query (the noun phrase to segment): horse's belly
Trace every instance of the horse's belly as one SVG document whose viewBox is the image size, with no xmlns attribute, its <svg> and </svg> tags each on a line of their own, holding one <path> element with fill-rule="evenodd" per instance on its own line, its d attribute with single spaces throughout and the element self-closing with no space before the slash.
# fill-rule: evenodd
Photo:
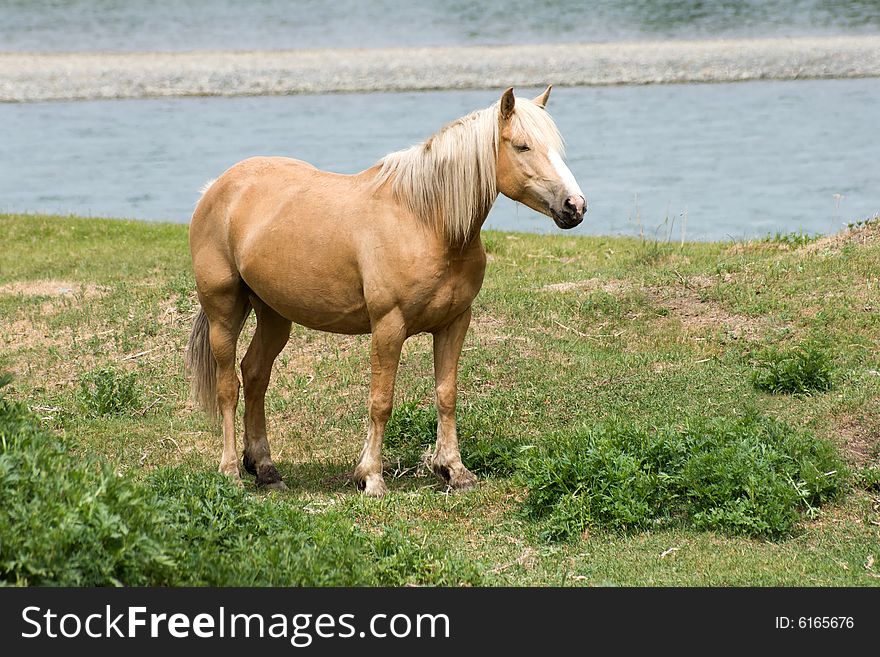
<svg viewBox="0 0 880 657">
<path fill-rule="evenodd" d="M 351 287 L 335 285 L 319 285 L 315 281 L 295 280 L 280 282 L 276 281 L 274 285 L 249 285 L 254 292 L 277 312 L 293 322 L 313 329 L 346 334 L 361 334 L 370 332 L 370 321 L 365 301 L 359 287 Z"/>
<path fill-rule="evenodd" d="M 282 315 L 296 323 L 312 329 L 347 334 L 365 334 L 371 332 L 371 322 L 364 303 L 358 304 L 353 303 L 349 305 L 329 307 L 313 300 L 292 300 L 288 299 L 272 306 Z"/>
</svg>

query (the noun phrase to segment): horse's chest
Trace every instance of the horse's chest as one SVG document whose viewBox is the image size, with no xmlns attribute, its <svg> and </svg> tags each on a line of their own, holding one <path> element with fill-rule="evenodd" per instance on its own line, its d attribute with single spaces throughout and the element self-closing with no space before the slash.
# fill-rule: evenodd
<svg viewBox="0 0 880 657">
<path fill-rule="evenodd" d="M 412 332 L 430 331 L 445 325 L 470 307 L 482 284 L 484 268 L 477 263 L 466 263 L 462 267 L 458 262 L 449 267 L 428 272 L 425 276 L 413 281 L 408 294 L 404 295 L 401 304 L 408 326 Z"/>
</svg>

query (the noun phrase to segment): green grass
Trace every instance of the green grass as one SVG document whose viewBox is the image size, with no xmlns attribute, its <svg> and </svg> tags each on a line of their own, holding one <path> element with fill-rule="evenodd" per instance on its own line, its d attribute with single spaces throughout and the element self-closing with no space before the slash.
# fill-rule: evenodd
<svg viewBox="0 0 880 657">
<path fill-rule="evenodd" d="M 85 412 L 94 417 L 110 415 L 120 415 L 137 407 L 139 402 L 140 393 L 137 388 L 137 378 L 134 372 L 120 372 L 112 366 L 84 373 L 80 379 L 80 401 Z"/>
<path fill-rule="evenodd" d="M 340 513 L 309 514 L 303 504 L 252 497 L 220 474 L 182 466 L 163 466 L 141 481 L 131 475 L 118 476 L 103 459 L 77 460 L 64 440 L 41 429 L 22 404 L 0 397 L 0 489 L 5 505 L 0 520 L 0 581 L 23 585 L 102 586 L 113 585 L 255 585 L 374 585 L 399 586 L 407 583 L 445 585 L 480 583 L 474 567 L 444 549 L 411 535 L 406 527 L 391 525 L 377 535 L 367 534 Z"/>
<path fill-rule="evenodd" d="M 833 368 L 829 354 L 819 346 L 814 344 L 796 345 L 788 350 L 767 349 L 758 354 L 751 379 L 756 388 L 774 394 L 804 394 L 816 392 L 825 392 L 831 389 L 833 384 Z"/>
<path fill-rule="evenodd" d="M 261 495 L 248 477 L 242 490 L 215 474 L 221 449 L 217 428 L 190 404 L 181 357 L 196 306 L 185 226 L 30 215 L 0 215 L 0 372 L 9 371 L 0 474 L 2 579 L 11 583 L 311 584 L 650 585 L 878 585 L 866 558 L 880 559 L 880 498 L 878 492 L 880 409 L 880 243 L 877 222 L 862 223 L 854 233 L 831 238 L 768 240 L 737 244 L 487 233 L 488 269 L 461 360 L 458 419 L 463 459 L 483 480 L 474 492 L 452 496 L 420 463 L 436 432 L 430 337 L 416 335 L 405 345 L 385 450 L 388 497 L 379 501 L 362 498 L 348 477 L 365 437 L 370 338 L 329 335 L 297 327 L 276 364 L 267 399 L 270 444 L 289 493 Z M 759 387 L 758 378 L 772 371 L 779 385 Z M 254 328 L 250 319 L 240 345 L 240 357 Z"/>
<path fill-rule="evenodd" d="M 792 247 L 799 247 L 819 239 L 821 235 L 808 233 L 801 231 L 785 233 L 779 232 L 767 235 L 763 240 L 770 244 L 782 245 Z"/>
<path fill-rule="evenodd" d="M 698 422 L 677 430 L 666 427 L 655 430 L 623 425 L 609 425 L 560 436 L 529 456 L 521 468 L 529 494 L 524 505 L 528 516 L 544 521 L 542 534 L 550 540 L 571 539 L 590 529 L 601 528 L 630 533 L 671 525 L 758 537 L 778 538 L 791 533 L 801 513 L 814 514 L 819 506 L 837 496 L 845 483 L 846 471 L 832 444 L 753 413 L 740 418 Z"/>
</svg>

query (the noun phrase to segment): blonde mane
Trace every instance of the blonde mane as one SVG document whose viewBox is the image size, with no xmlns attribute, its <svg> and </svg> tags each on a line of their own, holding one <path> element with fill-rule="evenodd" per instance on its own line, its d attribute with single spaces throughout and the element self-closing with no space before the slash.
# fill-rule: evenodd
<svg viewBox="0 0 880 657">
<path fill-rule="evenodd" d="M 489 107 L 473 112 L 445 126 L 424 142 L 387 155 L 380 161 L 381 167 L 373 185 L 377 188 L 390 181 L 392 193 L 397 201 L 453 244 L 462 244 L 469 240 L 485 218 L 497 196 L 496 172 L 499 138 L 499 102 Z M 512 118 L 514 135 L 530 141 L 542 143 L 562 154 L 562 139 L 554 123 L 544 109 L 528 100 L 517 99 Z"/>
</svg>

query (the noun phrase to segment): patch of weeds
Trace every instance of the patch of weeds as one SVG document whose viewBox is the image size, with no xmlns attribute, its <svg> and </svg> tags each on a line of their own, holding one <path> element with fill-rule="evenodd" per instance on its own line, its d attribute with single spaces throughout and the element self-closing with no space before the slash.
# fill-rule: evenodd
<svg viewBox="0 0 880 657">
<path fill-rule="evenodd" d="M 880 214 L 877 214 L 870 217 L 852 222 L 847 223 L 847 228 L 850 230 L 862 229 L 874 226 L 880 224 Z"/>
<path fill-rule="evenodd" d="M 835 497 L 841 490 L 847 473 L 832 444 L 795 430 L 778 421 L 751 414 L 736 420 L 701 421 L 681 429 L 667 427 L 655 430 L 612 424 L 555 438 L 523 460 L 520 474 L 529 490 L 523 509 L 528 517 L 542 523 L 542 537 L 549 540 L 567 540 L 594 526 L 627 533 L 672 524 L 750 536 L 779 537 L 791 533 L 801 513 L 814 514 L 819 505 Z"/>
<path fill-rule="evenodd" d="M 636 263 L 647 265 L 653 265 L 675 252 L 676 248 L 673 244 L 655 239 L 642 239 L 639 247 L 634 254 Z"/>
<path fill-rule="evenodd" d="M 232 485 L 227 477 L 213 472 L 194 472 L 182 467 L 160 469 L 149 481 L 163 500 L 174 500 L 171 519 L 181 546 L 180 576 L 186 584 L 219 586 L 262 585 L 303 586 L 356 586 L 367 585 L 400 586 L 408 584 L 454 585 L 480 581 L 475 567 L 426 539 L 419 541 L 392 525 L 376 537 L 360 530 L 347 514 L 331 510 L 309 514 L 301 501 L 272 496 L 257 498 Z"/>
<path fill-rule="evenodd" d="M 81 376 L 80 381 L 79 400 L 88 415 L 95 417 L 118 415 L 135 408 L 139 405 L 141 397 L 137 381 L 137 374 L 133 372 L 125 373 L 113 367 L 107 367 L 91 371 Z"/>
<path fill-rule="evenodd" d="M 741 260 L 720 260 L 716 262 L 714 269 L 714 273 L 721 276 L 737 274 L 742 271 L 743 265 Z"/>
<path fill-rule="evenodd" d="M 482 232 L 481 236 L 481 240 L 483 244 L 485 252 L 488 254 L 493 254 L 497 252 L 499 247 L 498 242 L 498 238 L 492 235 L 488 235 Z"/>
<path fill-rule="evenodd" d="M 478 569 L 471 559 L 465 559 L 432 542 L 424 535 L 420 536 L 407 528 L 402 522 L 391 526 L 372 544 L 371 549 L 375 580 L 385 586 L 402 586 L 413 583 L 427 583 L 450 586 L 465 583 L 478 585 L 482 582 Z"/>
<path fill-rule="evenodd" d="M 174 558 L 160 538 L 158 529 L 166 525 L 167 518 L 151 491 L 136 487 L 129 479 L 118 477 L 104 462 L 78 460 L 70 454 L 64 441 L 42 429 L 23 405 L 8 400 L 0 394 L 0 496 L 4 500 L 0 515 L 0 582 L 25 585 L 54 584 L 71 586 L 166 583 L 174 577 Z"/>
<path fill-rule="evenodd" d="M 361 530 L 342 512 L 308 513 L 301 501 L 284 496 L 257 497 L 246 492 L 219 473 L 193 470 L 184 466 L 156 469 L 145 482 L 115 473 L 103 460 L 83 460 L 72 455 L 64 438 L 45 431 L 23 405 L 0 397 L 0 530 L 0 584 L 80 586 L 257 586 L 452 585 L 481 583 L 477 567 L 444 547 L 409 535 L 394 525 L 378 535 Z"/>
<path fill-rule="evenodd" d="M 507 477 L 515 473 L 520 456 L 525 448 L 520 441 L 513 439 L 472 437 L 460 441 L 460 448 L 463 464 L 479 476 Z"/>
<path fill-rule="evenodd" d="M 499 404 L 492 402 L 462 406 L 458 414 L 460 418 L 459 427 L 460 448 L 463 464 L 479 476 L 508 477 L 515 473 L 522 453 L 527 448 L 520 439 L 508 435 L 509 419 L 508 411 Z"/>
<path fill-rule="evenodd" d="M 821 234 L 809 234 L 801 230 L 802 231 L 783 233 L 777 232 L 773 234 L 768 234 L 762 241 L 766 243 L 784 245 L 795 248 L 815 241 L 821 237 Z"/>
<path fill-rule="evenodd" d="M 774 394 L 807 394 L 813 392 L 822 392 L 830 390 L 833 385 L 833 368 L 828 351 L 814 343 L 807 343 L 788 350 L 766 349 L 758 353 L 754 362 L 754 369 L 751 375 L 751 382 L 757 389 Z"/>
<path fill-rule="evenodd" d="M 880 467 L 866 467 L 860 470 L 856 477 L 856 484 L 860 487 L 871 492 L 880 492 Z"/>
<path fill-rule="evenodd" d="M 458 426 L 461 456 L 464 465 L 478 475 L 504 477 L 509 476 L 515 472 L 520 454 L 523 448 L 520 440 L 498 434 L 500 428 L 505 426 L 504 418 L 486 408 L 477 409 L 464 407 L 457 413 L 462 419 Z M 433 451 L 437 433 L 437 415 L 435 406 L 424 407 L 414 402 L 407 402 L 395 408 L 386 426 L 383 447 L 383 456 L 402 469 L 416 468 L 421 464 L 424 453 Z"/>
<path fill-rule="evenodd" d="M 633 302 L 633 298 L 622 298 L 612 294 L 602 291 L 597 291 L 592 293 L 580 303 L 577 309 L 578 316 L 585 320 L 598 320 L 604 318 L 620 318 L 624 316 L 632 310 Z"/>
<path fill-rule="evenodd" d="M 437 423 L 437 414 L 434 406 L 420 407 L 416 402 L 407 402 L 394 408 L 385 429 L 383 448 L 383 452 L 386 458 L 392 461 L 397 461 L 399 466 L 403 468 L 412 468 L 419 465 L 423 453 L 430 449 L 436 439 Z"/>
</svg>

